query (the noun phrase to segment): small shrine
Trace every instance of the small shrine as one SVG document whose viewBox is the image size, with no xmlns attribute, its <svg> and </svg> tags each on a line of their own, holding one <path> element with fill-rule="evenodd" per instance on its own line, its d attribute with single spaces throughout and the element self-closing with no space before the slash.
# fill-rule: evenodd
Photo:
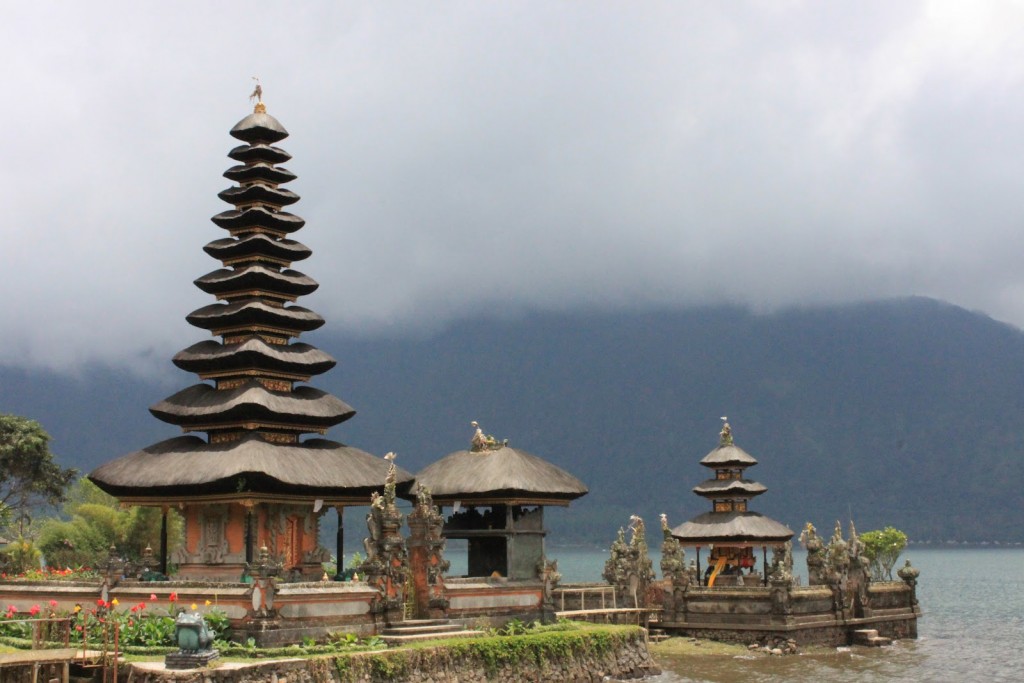
<svg viewBox="0 0 1024 683">
<path fill-rule="evenodd" d="M 193 344 L 173 357 L 178 368 L 197 374 L 200 381 L 149 408 L 155 417 L 181 428 L 185 435 L 166 440 L 100 466 L 88 478 L 125 504 L 161 507 L 164 515 L 158 571 L 166 575 L 169 559 L 177 565 L 179 578 L 237 581 L 246 577 L 260 548 L 265 548 L 287 578 L 319 580 L 332 553 L 318 544 L 319 518 L 333 507 L 338 517 L 337 558 L 343 556 L 342 508 L 347 505 L 366 506 L 388 474 L 389 462 L 356 448 L 322 438 L 328 429 L 351 418 L 356 412 L 342 400 L 305 383 L 335 366 L 335 360 L 318 348 L 292 340 L 323 325 L 325 319 L 294 301 L 318 288 L 317 282 L 290 266 L 311 256 L 311 249 L 289 237 L 304 226 L 304 219 L 285 210 L 300 197 L 282 186 L 297 177 L 281 165 L 292 157 L 276 144 L 289 134 L 267 111 L 257 86 L 255 111 L 236 124 L 229 133 L 243 143 L 227 153 L 237 163 L 223 174 L 235 184 L 217 195 L 233 207 L 211 218 L 227 235 L 203 248 L 223 266 L 195 280 L 196 286 L 219 301 L 190 313 L 186 321 L 218 338 Z M 184 517 L 185 543 L 172 559 L 167 556 L 166 517 L 172 507 Z M 411 474 L 393 468 L 389 480 L 403 491 L 411 486 Z"/>
<path fill-rule="evenodd" d="M 695 493 L 711 502 L 712 510 L 674 528 L 671 533 L 683 546 L 696 547 L 696 567 L 699 580 L 706 586 L 758 583 L 766 585 L 769 577 L 768 548 L 789 543 L 794 535 L 793 531 L 781 523 L 749 510 L 749 501 L 767 490 L 763 484 L 744 478 L 746 469 L 757 464 L 757 460 L 733 442 L 732 429 L 724 416 L 719 445 L 701 460 L 700 464 L 714 471 L 714 476 L 704 481 L 692 489 Z M 700 552 L 702 547 L 709 548 L 706 571 L 700 573 Z M 763 571 L 759 576 L 756 571 L 755 548 L 760 548 Z"/>
<path fill-rule="evenodd" d="M 474 432 L 469 449 L 455 452 L 428 466 L 416 476 L 417 484 L 430 491 L 434 505 L 452 510 L 445 519 L 442 534 L 445 539 L 466 539 L 468 543 L 468 577 L 501 577 L 518 580 L 538 578 L 545 566 L 544 540 L 546 535 L 543 513 L 546 505 L 566 506 L 589 491 L 577 477 L 538 457 L 510 446 L 507 440 L 499 441 L 486 433 L 473 421 Z"/>
</svg>

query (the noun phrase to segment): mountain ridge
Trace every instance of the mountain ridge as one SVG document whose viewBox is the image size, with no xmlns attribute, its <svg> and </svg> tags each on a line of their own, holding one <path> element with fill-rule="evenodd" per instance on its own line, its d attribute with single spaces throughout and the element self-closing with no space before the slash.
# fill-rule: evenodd
<svg viewBox="0 0 1024 683">
<path fill-rule="evenodd" d="M 932 299 L 908 298 L 842 306 L 789 309 L 763 315 L 729 306 L 646 312 L 530 313 L 515 319 L 467 319 L 427 336 L 408 338 L 359 338 L 319 332 L 307 340 L 339 359 L 339 367 L 311 382 L 354 406 L 359 413 L 328 436 L 378 454 L 396 450 L 403 467 L 414 472 L 467 444 L 474 418 L 489 432 L 566 469 L 587 483 L 592 492 L 567 510 L 551 510 L 552 539 L 560 543 L 609 541 L 634 512 L 650 520 L 665 511 L 673 525 L 706 511 L 709 504 L 690 490 L 708 475 L 697 462 L 716 445 L 721 415 L 729 415 L 737 443 L 760 461 L 747 475 L 769 487 L 750 507 L 798 530 L 808 520 L 827 530 L 835 520 L 852 516 L 861 530 L 892 524 L 919 541 L 1024 541 L 1024 332 L 983 315 Z M 41 370 L 0 367 L 0 385 L 6 388 L 0 410 L 37 418 L 54 437 L 53 449 L 62 463 L 88 471 L 105 461 L 176 435 L 176 430 L 148 414 L 147 407 L 198 380 L 190 374 L 145 379 L 120 369 L 83 367 L 79 380 Z"/>
</svg>

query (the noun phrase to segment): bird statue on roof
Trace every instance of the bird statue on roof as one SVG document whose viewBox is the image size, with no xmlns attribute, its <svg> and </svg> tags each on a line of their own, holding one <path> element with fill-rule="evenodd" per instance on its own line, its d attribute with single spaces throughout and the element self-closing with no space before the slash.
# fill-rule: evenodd
<svg viewBox="0 0 1024 683">
<path fill-rule="evenodd" d="M 250 102 L 262 102 L 262 96 L 263 92 L 260 80 L 257 76 L 252 76 L 252 78 L 255 82 L 255 88 L 249 96 Z"/>
<path fill-rule="evenodd" d="M 720 447 L 734 444 L 733 443 L 733 439 L 731 431 L 731 426 L 729 425 L 727 416 L 723 416 L 720 418 L 723 422 L 723 426 L 720 435 Z"/>
<path fill-rule="evenodd" d="M 470 425 L 476 429 L 471 439 L 471 452 L 477 452 L 493 450 L 497 450 L 508 445 L 508 439 L 498 442 L 494 436 L 489 434 L 484 434 L 478 422 L 474 420 Z"/>
</svg>

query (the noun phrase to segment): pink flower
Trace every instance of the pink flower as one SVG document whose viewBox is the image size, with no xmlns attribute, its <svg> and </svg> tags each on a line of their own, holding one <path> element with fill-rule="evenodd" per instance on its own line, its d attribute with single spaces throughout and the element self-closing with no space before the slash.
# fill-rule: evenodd
<svg viewBox="0 0 1024 683">
<path fill-rule="evenodd" d="M 55 600 L 51 599 L 49 602 L 49 606 L 52 608 L 56 608 L 58 606 L 58 602 Z"/>
<path fill-rule="evenodd" d="M 30 615 L 34 616 L 39 613 L 40 609 L 39 605 L 33 605 L 30 609 L 29 611 Z"/>
<path fill-rule="evenodd" d="M 151 593 L 149 600 L 154 602 L 158 599 L 155 593 Z"/>
</svg>

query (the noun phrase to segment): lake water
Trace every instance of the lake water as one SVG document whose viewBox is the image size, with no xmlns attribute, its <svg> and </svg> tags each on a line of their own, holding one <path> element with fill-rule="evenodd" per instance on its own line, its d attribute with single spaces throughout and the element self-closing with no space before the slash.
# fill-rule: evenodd
<svg viewBox="0 0 1024 683">
<path fill-rule="evenodd" d="M 899 682 L 1024 682 L 1024 549 L 950 549 L 912 548 L 903 554 L 921 571 L 917 591 L 924 616 L 918 621 L 919 638 L 915 641 L 900 641 L 889 647 L 874 649 L 859 648 L 830 655 L 805 655 L 785 657 L 693 657 L 658 660 L 665 673 L 651 680 L 661 683 L 708 682 L 733 683 L 874 681 Z M 599 580 L 607 552 L 549 547 L 548 556 L 558 560 L 564 583 Z M 794 551 L 794 569 L 806 578 L 805 555 Z M 655 569 L 660 578 L 659 557 L 652 553 Z M 694 555 L 687 551 L 687 563 Z"/>
</svg>

